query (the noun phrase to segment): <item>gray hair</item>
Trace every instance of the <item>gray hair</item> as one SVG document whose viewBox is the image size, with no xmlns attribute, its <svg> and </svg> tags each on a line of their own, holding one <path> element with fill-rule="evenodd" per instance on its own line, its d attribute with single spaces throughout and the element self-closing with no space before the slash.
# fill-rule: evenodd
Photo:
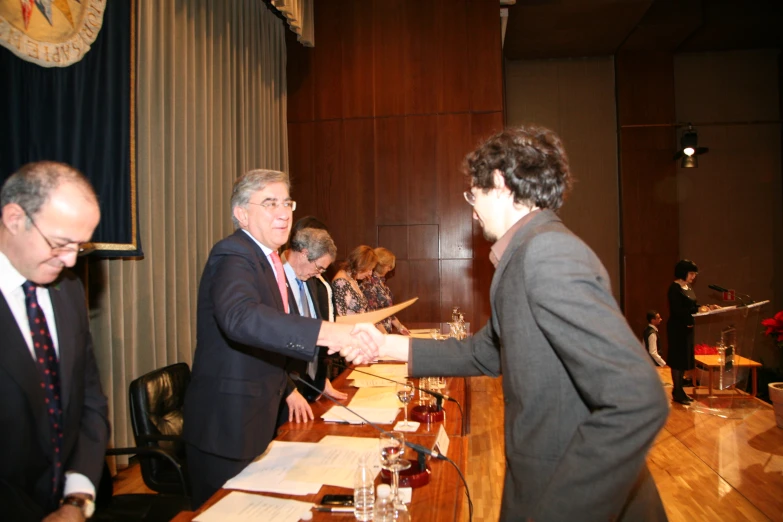
<svg viewBox="0 0 783 522">
<path fill-rule="evenodd" d="M 78 170 L 66 164 L 53 161 L 39 161 L 26 164 L 8 178 L 3 185 L 0 194 L 0 209 L 11 203 L 16 203 L 30 216 L 36 215 L 49 198 L 52 192 L 64 183 L 73 183 L 82 187 L 97 203 L 98 198 L 89 180 Z"/>
<path fill-rule="evenodd" d="M 328 254 L 332 259 L 336 258 L 337 250 L 334 241 L 326 230 L 313 228 L 304 228 L 297 231 L 291 240 L 291 249 L 296 252 L 301 252 L 306 249 L 308 252 L 307 259 L 312 262 Z"/>
<path fill-rule="evenodd" d="M 233 214 L 235 207 L 246 207 L 250 199 L 256 192 L 264 189 L 268 184 L 281 182 L 285 183 L 290 192 L 290 182 L 289 177 L 286 173 L 279 171 L 263 169 L 254 169 L 246 173 L 236 180 L 232 188 L 231 206 L 232 218 L 235 228 L 239 228 L 240 224 Z"/>
</svg>

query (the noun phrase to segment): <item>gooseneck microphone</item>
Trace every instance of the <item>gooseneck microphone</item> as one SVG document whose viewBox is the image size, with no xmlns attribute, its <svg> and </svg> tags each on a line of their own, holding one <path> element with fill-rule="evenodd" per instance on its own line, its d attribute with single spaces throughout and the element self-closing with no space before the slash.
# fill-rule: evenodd
<svg viewBox="0 0 783 522">
<path fill-rule="evenodd" d="M 436 402 L 438 411 L 442 410 L 442 405 L 443 401 L 450 401 L 456 403 L 461 414 L 464 417 L 461 404 L 454 398 L 444 394 L 412 385 L 413 388 L 417 390 L 428 394 L 436 398 Z M 374 374 L 344 365 L 336 361 L 331 363 L 344 369 L 348 369 L 379 379 L 388 381 L 400 385 L 405 384 L 390 378 Z"/>
<path fill-rule="evenodd" d="M 740 302 L 740 306 L 746 306 L 754 303 L 753 299 L 747 294 L 739 293 L 734 291 L 735 298 Z M 731 291 L 724 287 L 718 285 L 710 284 L 707 287 L 713 290 L 724 293 L 728 293 Z M 739 296 L 744 296 L 751 303 L 746 303 L 744 299 Z"/>
<path fill-rule="evenodd" d="M 424 462 L 424 455 L 428 455 L 435 459 L 447 461 L 453 466 L 459 475 L 465 487 L 466 495 L 469 506 L 469 518 L 472 522 L 473 512 L 473 504 L 470 495 L 468 485 L 462 472 L 456 464 L 451 459 L 435 450 L 430 449 L 424 446 L 405 440 L 405 445 L 417 453 L 419 458 L 420 469 L 425 470 L 426 466 Z M 380 433 L 386 434 L 391 433 L 360 415 L 350 408 L 342 404 L 327 394 L 323 390 L 318 388 L 300 377 L 299 374 L 294 372 L 289 374 L 293 380 L 301 383 L 317 392 L 322 396 L 356 416 Z"/>
</svg>

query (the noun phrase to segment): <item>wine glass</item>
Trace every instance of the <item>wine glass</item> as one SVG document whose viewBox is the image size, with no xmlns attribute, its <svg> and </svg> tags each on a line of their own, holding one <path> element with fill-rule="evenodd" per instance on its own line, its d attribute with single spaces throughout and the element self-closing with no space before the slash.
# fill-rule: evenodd
<svg viewBox="0 0 783 522">
<path fill-rule="evenodd" d="M 407 429 L 409 425 L 408 420 L 408 405 L 413 399 L 415 391 L 414 393 L 413 383 L 409 379 L 404 382 L 396 383 L 396 393 L 398 398 L 404 405 L 404 419 L 405 417 L 404 425 Z"/>
<path fill-rule="evenodd" d="M 391 499 L 398 499 L 399 479 L 399 472 L 410 467 L 410 462 L 401 458 L 404 452 L 405 445 L 404 440 L 404 434 L 397 432 L 382 432 L 379 441 L 379 448 L 382 468 L 389 470 L 392 474 L 392 486 Z"/>
</svg>

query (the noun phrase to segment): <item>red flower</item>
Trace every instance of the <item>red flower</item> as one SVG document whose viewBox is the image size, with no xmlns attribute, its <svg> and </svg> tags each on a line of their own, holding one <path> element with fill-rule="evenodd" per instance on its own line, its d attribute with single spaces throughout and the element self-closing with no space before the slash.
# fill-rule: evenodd
<svg viewBox="0 0 783 522">
<path fill-rule="evenodd" d="M 775 338 L 778 345 L 783 345 L 783 310 L 774 315 L 774 317 L 761 321 L 762 326 L 766 327 L 765 335 Z"/>
</svg>

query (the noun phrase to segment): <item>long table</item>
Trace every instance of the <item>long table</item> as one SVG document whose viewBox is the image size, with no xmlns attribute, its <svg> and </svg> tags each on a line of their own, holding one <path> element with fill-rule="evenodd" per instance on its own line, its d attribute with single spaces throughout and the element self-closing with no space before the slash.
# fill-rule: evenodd
<svg viewBox="0 0 783 522">
<path fill-rule="evenodd" d="M 464 486 L 456 470 L 447 461 L 429 460 L 428 464 L 431 470 L 430 481 L 428 485 L 413 490 L 412 501 L 409 507 L 412 519 L 439 522 L 461 521 L 465 518 L 463 514 L 465 493 Z M 335 404 L 327 399 L 321 398 L 311 405 L 316 419 L 305 423 L 289 422 L 280 427 L 276 440 L 299 442 L 317 442 L 327 435 L 377 438 L 378 432 L 370 426 L 327 423 L 318 417 Z M 468 419 L 463 419 L 456 405 L 450 402 L 444 404 L 445 416 L 445 427 L 450 439 L 448 457 L 464 471 L 467 459 L 467 439 L 464 435 Z M 431 448 L 441 423 L 422 424 L 416 433 L 405 433 L 406 440 Z M 316 495 L 294 496 L 269 493 L 254 493 L 281 498 L 289 498 L 305 502 L 318 503 L 324 494 L 352 494 L 353 490 L 332 486 L 323 486 Z M 469 406 L 466 401 L 468 394 L 466 380 L 462 378 L 451 378 L 447 380 L 448 395 L 458 400 L 463 405 L 465 416 L 469 415 Z M 172 520 L 178 522 L 188 522 L 229 494 L 232 490 L 221 489 L 214 495 L 197 511 L 182 512 Z M 313 521 L 347 521 L 355 519 L 353 514 L 323 513 L 313 511 Z M 347 370 L 332 383 L 335 388 L 349 394 L 349 400 L 358 390 L 350 386 L 346 378 Z M 416 454 L 408 450 L 404 457 L 410 460 L 416 460 Z M 402 411 L 397 419 L 402 420 Z M 387 424 L 383 429 L 392 429 Z M 375 483 L 380 483 L 380 475 Z"/>
</svg>

